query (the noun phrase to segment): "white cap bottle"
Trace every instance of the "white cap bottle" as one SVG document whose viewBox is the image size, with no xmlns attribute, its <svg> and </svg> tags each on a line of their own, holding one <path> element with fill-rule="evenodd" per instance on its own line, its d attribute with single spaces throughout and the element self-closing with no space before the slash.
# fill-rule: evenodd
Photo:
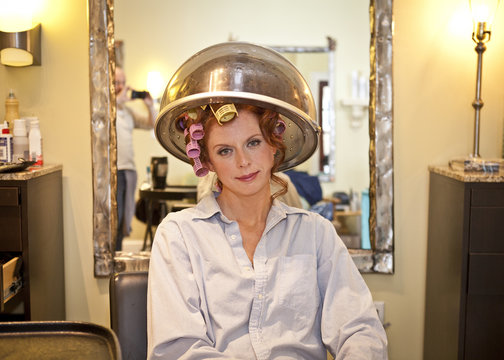
<svg viewBox="0 0 504 360">
<path fill-rule="evenodd" d="M 29 161 L 29 144 L 26 129 L 26 123 L 24 119 L 14 119 L 13 140 L 13 157 L 12 162 L 15 163 L 20 162 L 20 158 L 26 161 Z"/>
<path fill-rule="evenodd" d="M 42 145 L 42 138 L 39 125 L 39 121 L 36 117 L 34 118 L 30 118 L 29 144 L 29 160 L 37 162 L 33 166 L 43 166 Z"/>
</svg>

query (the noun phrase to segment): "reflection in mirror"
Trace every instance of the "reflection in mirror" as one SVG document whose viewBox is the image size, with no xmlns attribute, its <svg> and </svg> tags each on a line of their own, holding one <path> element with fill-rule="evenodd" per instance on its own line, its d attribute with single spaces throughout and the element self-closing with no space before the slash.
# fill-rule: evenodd
<svg viewBox="0 0 504 360">
<path fill-rule="evenodd" d="M 334 65 L 335 59 L 336 41 L 328 36 L 327 40 L 328 44 L 324 47 L 309 46 L 269 46 L 273 49 L 281 53 L 295 65 L 307 81 L 313 94 L 317 109 L 318 123 L 321 129 L 319 141 L 319 151 L 314 153 L 314 155 L 304 163 L 303 168 L 308 169 L 308 173 L 319 176 L 320 181 L 327 182 L 335 181 L 335 140 L 335 128 L 336 130 L 335 117 L 334 97 L 335 91 L 335 76 Z M 297 170 L 302 169 L 299 166 Z"/>
<path fill-rule="evenodd" d="M 361 21 L 354 19 L 354 9 L 336 10 L 334 3 L 349 4 L 342 1 L 324 1 L 324 12 L 314 14 L 309 3 L 300 11 L 293 8 L 291 3 L 282 5 L 289 7 L 288 20 L 277 16 L 286 9 L 266 11 L 261 6 L 257 14 L 247 13 L 247 17 L 253 18 L 271 16 L 278 29 L 272 32 L 271 28 L 263 29 L 243 21 L 232 23 L 233 28 L 226 22 L 211 22 L 215 6 L 202 1 L 200 14 L 206 14 L 205 18 L 199 20 L 206 36 L 200 36 L 203 30 L 182 30 L 173 37 L 168 31 L 152 31 L 152 29 L 166 29 L 166 17 L 156 18 L 160 6 L 169 2 L 153 0 L 142 2 L 116 0 L 116 13 L 120 13 L 121 5 L 136 4 L 144 7 L 144 12 L 133 12 L 134 17 L 123 22 L 116 19 L 117 39 L 124 40 L 124 64 L 131 83 L 137 89 L 146 89 L 146 74 L 152 70 L 165 69 L 159 72 L 166 82 L 178 66 L 192 54 L 211 44 L 224 41 L 233 33 L 241 37 L 236 40 L 267 44 L 297 45 L 301 44 L 318 44 L 327 33 L 338 40 L 338 52 L 334 63 L 336 70 L 336 85 L 334 101 L 335 111 L 335 135 L 326 144 L 335 145 L 334 181 L 321 183 L 325 195 L 343 189 L 361 190 L 369 187 L 369 235 L 372 249 L 351 251 L 362 272 L 393 273 L 393 200 L 392 133 L 392 85 L 391 81 L 392 17 L 392 1 L 371 1 L 370 7 L 358 8 Z M 95 276 L 106 276 L 113 271 L 112 241 L 115 232 L 113 224 L 116 220 L 115 189 L 115 101 L 113 93 L 111 71 L 114 67 L 113 41 L 114 35 L 113 0 L 89 0 L 90 44 L 90 81 L 91 85 L 93 160 Z M 366 117 L 356 119 L 347 115 L 354 113 L 353 101 L 349 106 L 347 99 L 352 97 L 352 77 L 356 71 L 367 78 L 366 67 L 354 67 L 358 59 L 349 52 L 360 47 L 366 48 L 367 67 L 371 58 L 369 113 L 369 130 Z M 193 180 L 186 175 L 191 169 L 169 155 L 168 184 L 189 184 Z M 140 181 L 151 155 L 165 154 L 151 135 L 144 135 L 148 146 L 138 165 Z M 347 40 L 343 38 L 350 28 L 356 27 L 360 22 L 368 37 L 363 41 Z M 126 35 L 126 31 L 137 32 L 137 38 L 142 40 L 141 50 L 135 49 Z M 320 155 L 319 160 L 306 165 L 310 173 L 320 173 Z M 173 13 L 186 13 L 182 3 L 171 3 Z M 369 18 L 371 13 L 371 46 L 369 47 Z M 158 58 L 146 57 L 155 51 L 161 51 Z M 316 88 L 306 77 L 314 92 L 325 92 Z M 155 40 L 155 33 L 162 33 L 162 41 Z M 368 140 L 355 140 L 364 132 Z M 366 105 L 359 112 L 366 114 Z M 138 25 L 147 20 L 148 26 Z M 240 7 L 236 14 L 244 13 Z M 369 165 L 359 166 L 359 161 Z M 353 142 L 358 146 L 349 147 Z"/>
</svg>

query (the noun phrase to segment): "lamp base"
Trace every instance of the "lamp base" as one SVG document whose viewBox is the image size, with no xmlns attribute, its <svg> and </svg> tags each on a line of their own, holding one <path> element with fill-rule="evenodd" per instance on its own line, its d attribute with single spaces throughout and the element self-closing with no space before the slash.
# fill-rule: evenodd
<svg viewBox="0 0 504 360">
<path fill-rule="evenodd" d="M 497 174 L 500 172 L 504 172 L 504 159 L 485 159 L 469 155 L 468 157 L 455 159 L 449 161 L 449 165 L 452 170 L 467 172 L 480 173 Z"/>
</svg>

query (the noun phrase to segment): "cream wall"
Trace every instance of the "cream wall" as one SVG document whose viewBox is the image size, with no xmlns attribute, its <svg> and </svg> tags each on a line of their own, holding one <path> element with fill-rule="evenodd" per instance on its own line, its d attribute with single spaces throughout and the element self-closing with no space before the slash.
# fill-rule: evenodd
<svg viewBox="0 0 504 360">
<path fill-rule="evenodd" d="M 452 18 L 458 8 L 467 6 L 465 1 L 446 0 L 442 2 L 431 0 L 416 1 L 396 0 L 394 5 L 395 21 L 394 54 L 395 218 L 396 253 L 394 275 L 365 275 L 375 300 L 384 300 L 386 304 L 386 320 L 392 323 L 388 332 L 390 344 L 390 359 L 422 359 L 427 229 L 428 184 L 427 165 L 444 164 L 451 158 L 471 152 L 473 111 L 470 105 L 474 97 L 475 54 L 468 34 L 451 30 Z M 93 278 L 92 231 L 92 195 L 90 145 L 87 28 L 86 1 L 45 0 L 43 14 L 43 66 L 17 69 L 0 66 L 0 95 L 6 96 L 9 88 L 15 89 L 20 101 L 22 115 L 36 114 L 40 117 L 46 163 L 63 163 L 65 255 L 67 310 L 68 319 L 108 324 L 108 288 L 106 280 Z M 483 96 L 485 103 L 482 116 L 481 153 L 485 156 L 498 156 L 502 145 L 504 102 L 504 69 L 500 64 L 504 55 L 504 11 L 501 7 L 485 58 Z M 2 106 L 0 116 L 5 114 Z"/>
</svg>

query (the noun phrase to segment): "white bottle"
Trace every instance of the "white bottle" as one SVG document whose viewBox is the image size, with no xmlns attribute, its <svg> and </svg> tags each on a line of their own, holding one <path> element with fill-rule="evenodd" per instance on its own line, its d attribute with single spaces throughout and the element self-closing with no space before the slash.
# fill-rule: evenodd
<svg viewBox="0 0 504 360">
<path fill-rule="evenodd" d="M 147 190 L 152 188 L 152 179 L 150 166 L 147 166 L 146 169 L 146 178 L 141 185 L 141 190 Z"/>
<path fill-rule="evenodd" d="M 26 130 L 26 121 L 23 119 L 14 119 L 13 140 L 13 157 L 12 162 L 16 163 L 21 161 L 18 159 L 24 159 L 25 161 L 29 161 L 29 143 Z"/>
<path fill-rule="evenodd" d="M 43 166 L 42 145 L 42 137 L 40 131 L 39 122 L 38 118 L 32 118 L 30 122 L 29 139 L 29 160 L 37 162 L 33 166 Z"/>
<path fill-rule="evenodd" d="M 12 134 L 10 134 L 9 125 L 5 120 L 4 124 L 0 126 L 0 163 L 11 163 L 12 161 L 13 141 Z"/>
</svg>

